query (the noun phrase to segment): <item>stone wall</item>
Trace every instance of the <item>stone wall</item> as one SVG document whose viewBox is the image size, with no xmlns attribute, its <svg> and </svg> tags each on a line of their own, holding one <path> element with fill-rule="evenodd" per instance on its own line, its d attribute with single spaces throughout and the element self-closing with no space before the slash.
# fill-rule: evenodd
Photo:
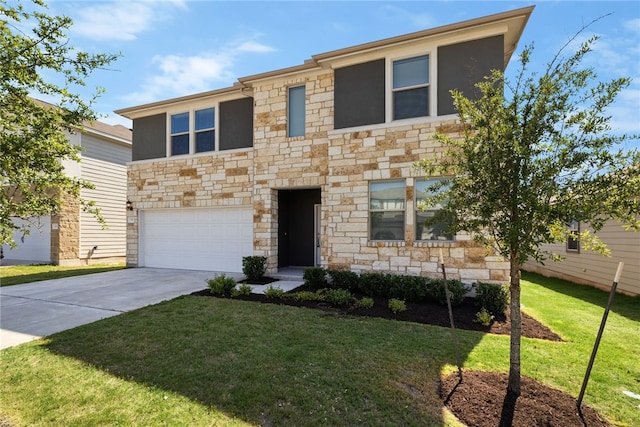
<svg viewBox="0 0 640 427">
<path fill-rule="evenodd" d="M 56 215 L 51 215 L 51 258 L 53 263 L 59 265 L 78 265 L 80 261 L 80 203 L 76 198 L 72 197 L 67 194 L 63 194 L 62 198 L 63 202 L 60 212 Z"/>
</svg>

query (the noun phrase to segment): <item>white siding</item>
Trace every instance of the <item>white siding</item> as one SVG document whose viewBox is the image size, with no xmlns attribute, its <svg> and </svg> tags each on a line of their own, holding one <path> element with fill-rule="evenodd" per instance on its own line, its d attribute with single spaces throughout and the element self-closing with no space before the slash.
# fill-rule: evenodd
<svg viewBox="0 0 640 427">
<path fill-rule="evenodd" d="M 15 260 L 39 262 L 43 262 L 47 263 L 51 262 L 51 223 L 50 216 L 40 216 L 32 222 L 36 225 L 30 228 L 30 235 L 24 236 L 19 232 L 14 232 L 13 237 L 17 244 L 16 248 L 10 249 L 8 245 L 3 245 L 3 253 L 6 260 Z M 21 226 L 25 222 L 18 218 L 13 218 L 15 224 Z"/>
<path fill-rule="evenodd" d="M 80 221 L 80 259 L 89 258 L 93 259 L 109 257 L 124 257 L 126 253 L 126 198 L 127 176 L 126 163 L 131 160 L 131 147 L 109 142 L 83 133 L 82 144 L 84 150 L 82 154 L 82 178 L 91 182 L 96 186 L 95 190 L 82 190 L 82 198 L 95 201 L 107 223 L 105 230 L 92 215 L 82 211 Z M 98 249 L 93 251 L 95 245 Z"/>
<path fill-rule="evenodd" d="M 611 257 L 605 257 L 593 252 L 582 250 L 578 253 L 572 252 L 566 252 L 564 244 L 545 245 L 542 249 L 555 252 L 567 258 L 561 262 L 545 261 L 545 265 L 529 261 L 524 266 L 525 270 L 538 272 L 545 275 L 564 278 L 578 283 L 591 284 L 606 289 L 610 288 L 619 262 L 624 262 L 624 269 L 617 288 L 622 292 L 635 295 L 640 294 L 640 233 L 625 230 L 620 223 L 610 220 L 597 235 L 611 249 Z"/>
</svg>

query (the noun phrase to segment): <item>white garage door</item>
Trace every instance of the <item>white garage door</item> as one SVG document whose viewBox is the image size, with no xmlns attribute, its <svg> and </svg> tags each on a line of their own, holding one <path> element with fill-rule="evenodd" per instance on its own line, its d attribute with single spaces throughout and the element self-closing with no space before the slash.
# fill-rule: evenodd
<svg viewBox="0 0 640 427">
<path fill-rule="evenodd" d="M 30 227 L 30 235 L 24 236 L 18 232 L 14 233 L 13 237 L 17 244 L 17 248 L 9 249 L 8 245 L 3 246 L 3 253 L 6 260 L 18 260 L 51 263 L 51 225 L 50 216 L 43 216 L 38 218 L 34 221 L 37 226 Z M 14 219 L 17 225 L 25 223 L 19 219 Z"/>
<path fill-rule="evenodd" d="M 140 212 L 140 234 L 139 265 L 145 267 L 153 267 L 230 272 L 242 272 L 242 257 L 253 254 L 253 219 L 252 208 L 243 207 L 241 208 L 184 209 L 146 210 Z"/>
</svg>

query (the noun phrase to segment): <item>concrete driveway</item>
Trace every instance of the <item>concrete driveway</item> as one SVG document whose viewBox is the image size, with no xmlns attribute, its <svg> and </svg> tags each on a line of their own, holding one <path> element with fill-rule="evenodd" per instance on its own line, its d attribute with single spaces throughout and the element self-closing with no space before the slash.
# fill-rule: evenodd
<svg viewBox="0 0 640 427">
<path fill-rule="evenodd" d="M 58 332 L 159 302 L 206 288 L 205 280 L 216 276 L 217 272 L 177 270 L 150 268 L 135 268 L 31 283 L 0 288 L 0 348 L 9 347 Z M 226 274 L 240 280 L 243 274 L 230 274 Z"/>
</svg>

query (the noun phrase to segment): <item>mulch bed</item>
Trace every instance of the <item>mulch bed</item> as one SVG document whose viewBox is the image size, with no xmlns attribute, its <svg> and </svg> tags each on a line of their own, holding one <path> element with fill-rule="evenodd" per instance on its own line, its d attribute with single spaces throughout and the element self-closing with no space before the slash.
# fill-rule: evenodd
<svg viewBox="0 0 640 427">
<path fill-rule="evenodd" d="M 392 313 L 388 307 L 388 299 L 374 296 L 374 307 L 367 309 L 348 309 L 333 307 L 323 302 L 311 301 L 298 301 L 289 298 L 283 299 L 269 299 L 261 294 L 249 294 L 251 295 L 234 297 L 234 299 L 264 303 L 280 304 L 300 307 L 304 307 L 358 316 L 378 317 L 387 319 L 419 323 L 446 327 L 450 327 L 449 318 L 447 307 L 434 302 L 414 303 L 406 302 L 407 310 L 396 314 Z M 495 334 L 510 335 L 510 320 L 508 315 L 497 317 L 489 327 L 473 322 L 478 309 L 474 304 L 472 298 L 466 298 L 462 305 L 451 308 L 454 314 L 454 324 L 456 328 Z M 544 325 L 522 312 L 522 335 L 531 338 L 536 338 L 554 341 L 561 341 L 561 338 Z M 192 293 L 192 295 L 203 296 L 213 296 L 208 289 Z M 302 287 L 293 290 L 289 293 L 309 289 Z"/>
<path fill-rule="evenodd" d="M 459 384 L 457 372 L 442 379 L 439 385 L 440 395 L 445 405 L 460 420 L 470 427 L 495 427 L 499 425 L 507 387 L 507 374 L 490 372 L 463 371 L 463 381 Z M 586 405 L 582 405 L 581 414 L 577 410 L 576 399 L 558 390 L 553 389 L 534 380 L 524 377 L 521 381 L 521 396 L 516 399 L 515 406 L 511 405 L 514 417 L 513 426 L 542 427 L 556 426 L 569 427 L 590 427 L 611 426 L 596 411 Z M 450 327 L 447 307 L 432 302 L 418 303 L 406 302 L 407 311 L 395 314 L 388 309 L 388 300 L 384 298 L 374 297 L 374 307 L 367 309 L 346 309 L 333 307 L 323 302 L 311 301 L 298 301 L 291 299 L 269 299 L 260 294 L 252 294 L 245 296 L 239 296 L 234 299 L 264 303 L 279 304 L 323 310 L 346 315 L 379 317 L 387 319 Z M 453 308 L 455 328 L 495 334 L 510 335 L 510 319 L 508 314 L 497 319 L 488 327 L 473 322 L 478 309 L 474 304 L 472 298 L 466 298 L 462 305 Z M 534 318 L 522 313 L 522 336 L 554 341 L 562 341 L 560 337 Z M 192 294 L 199 296 L 214 296 L 206 289 Z M 309 289 L 304 286 L 290 292 Z"/>
<path fill-rule="evenodd" d="M 461 384 L 457 372 L 442 379 L 440 386 L 440 395 L 445 404 L 458 419 L 469 426 L 480 427 L 495 427 L 499 425 L 508 381 L 507 374 L 492 372 L 463 371 Z M 542 384 L 530 378 L 521 377 L 521 395 L 517 398 L 513 412 L 513 426 L 545 427 L 550 426 L 575 427 L 597 427 L 611 426 L 596 411 L 584 404 L 581 409 L 581 414 L 577 411 L 576 399 L 565 393 Z"/>
</svg>

